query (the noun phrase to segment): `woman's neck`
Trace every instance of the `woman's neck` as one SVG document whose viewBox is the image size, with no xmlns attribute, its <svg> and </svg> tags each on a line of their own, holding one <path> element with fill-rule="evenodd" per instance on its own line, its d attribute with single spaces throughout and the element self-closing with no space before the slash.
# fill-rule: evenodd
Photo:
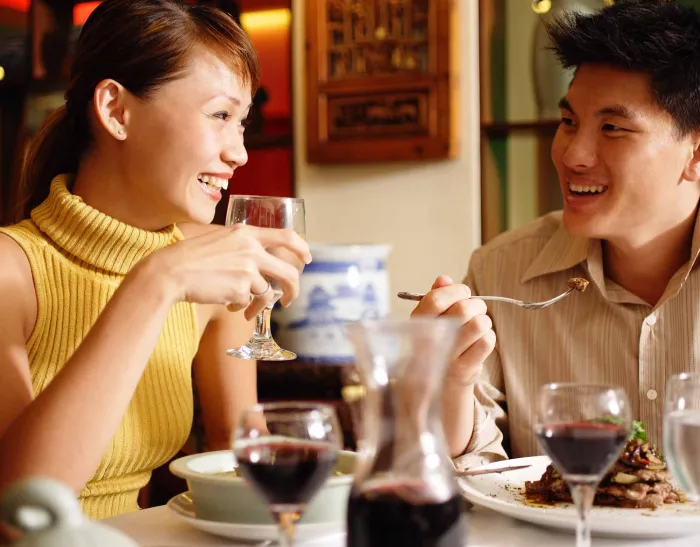
<svg viewBox="0 0 700 547">
<path fill-rule="evenodd" d="M 130 191 L 130 184 L 122 174 L 122 168 L 112 161 L 87 155 L 81 163 L 70 192 L 81 198 L 86 204 L 111 217 L 131 226 L 148 231 L 158 231 L 174 223 L 154 210 L 152 203 L 144 199 L 139 199 L 137 192 Z M 146 180 L 136 182 L 140 184 L 147 184 Z"/>
</svg>

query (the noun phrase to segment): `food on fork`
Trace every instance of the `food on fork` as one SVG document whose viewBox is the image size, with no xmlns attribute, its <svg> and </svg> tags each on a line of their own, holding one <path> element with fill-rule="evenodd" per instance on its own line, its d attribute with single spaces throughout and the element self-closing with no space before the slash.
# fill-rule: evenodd
<svg viewBox="0 0 700 547">
<path fill-rule="evenodd" d="M 583 278 L 577 277 L 569 279 L 567 283 L 569 287 L 577 291 L 581 292 L 585 291 L 589 283 L 589 281 Z"/>
<path fill-rule="evenodd" d="M 679 503 L 685 501 L 683 494 L 675 489 L 670 483 L 670 473 L 661 454 L 657 452 L 656 447 L 648 442 L 642 422 L 634 421 L 633 433 L 621 455 L 603 478 L 596 491 L 593 505 L 624 508 L 657 509 L 665 504 Z M 525 481 L 525 497 L 528 502 L 549 505 L 559 502 L 572 502 L 569 489 L 565 481 L 551 463 L 538 481 Z"/>
</svg>

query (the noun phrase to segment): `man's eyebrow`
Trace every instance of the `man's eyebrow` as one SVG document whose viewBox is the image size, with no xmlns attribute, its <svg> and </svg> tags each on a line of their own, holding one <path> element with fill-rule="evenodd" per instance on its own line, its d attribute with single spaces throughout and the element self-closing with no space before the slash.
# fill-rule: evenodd
<svg viewBox="0 0 700 547">
<path fill-rule="evenodd" d="M 570 111 L 573 113 L 574 111 L 566 97 L 564 97 L 559 101 L 558 106 L 561 109 L 565 109 Z"/>
<path fill-rule="evenodd" d="M 597 116 L 616 116 L 631 120 L 638 117 L 638 114 L 624 105 L 616 104 L 615 105 L 607 106 L 602 108 L 597 111 Z M 565 97 L 560 100 L 558 105 L 560 109 L 564 109 L 574 113 L 575 112 L 568 100 Z"/>
<path fill-rule="evenodd" d="M 598 116 L 616 116 L 631 120 L 639 116 L 638 114 L 627 107 L 626 106 L 617 104 L 602 108 L 598 112 Z"/>
</svg>

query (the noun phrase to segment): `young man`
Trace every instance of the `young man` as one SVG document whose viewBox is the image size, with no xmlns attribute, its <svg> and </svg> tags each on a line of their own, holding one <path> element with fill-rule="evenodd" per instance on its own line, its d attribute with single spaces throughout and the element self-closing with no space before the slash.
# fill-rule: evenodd
<svg viewBox="0 0 700 547">
<path fill-rule="evenodd" d="M 449 406 L 465 409 L 474 406 L 478 420 L 462 420 L 464 464 L 499 458 L 502 429 L 511 458 L 537 454 L 539 450 L 532 428 L 538 387 L 547 382 L 579 382 L 617 385 L 626 389 L 634 418 L 645 422 L 650 441 L 660 443 L 666 377 L 674 373 L 698 370 L 700 358 L 700 226 L 696 221 L 700 196 L 700 20 L 693 10 L 665 0 L 649 1 L 622 1 L 593 15 L 577 15 L 560 22 L 549 30 L 563 65 L 577 69 L 571 85 L 561 104 L 561 121 L 551 149 L 564 199 L 564 210 L 544 216 L 527 227 L 503 234 L 474 253 L 465 282 L 474 294 L 507 296 L 527 301 L 546 300 L 566 290 L 569 278 L 582 277 L 591 281 L 585 293 L 575 293 L 552 307 L 533 312 L 502 303 L 489 303 L 489 312 L 497 338 L 496 350 L 485 360 L 482 375 L 474 366 L 458 401 L 453 389 Z M 433 289 L 415 311 L 439 315 L 458 303 L 442 297 L 451 286 Z M 452 417 L 448 427 L 455 428 L 460 419 Z"/>
</svg>

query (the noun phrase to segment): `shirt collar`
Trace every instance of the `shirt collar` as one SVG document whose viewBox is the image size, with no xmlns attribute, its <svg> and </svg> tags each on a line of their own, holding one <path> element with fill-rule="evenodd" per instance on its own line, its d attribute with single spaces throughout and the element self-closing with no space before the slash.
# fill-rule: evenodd
<svg viewBox="0 0 700 547">
<path fill-rule="evenodd" d="M 571 235 L 562 223 L 557 230 L 536 257 L 526 271 L 520 282 L 525 283 L 537 277 L 570 269 L 586 260 L 589 253 L 590 242 L 589 238 Z"/>
<path fill-rule="evenodd" d="M 572 235 L 562 223 L 528 268 L 520 282 L 525 283 L 538 277 L 567 270 L 581 264 L 585 266 L 593 282 L 599 287 L 604 294 L 608 292 L 606 288 L 608 284 L 604 278 L 601 240 Z M 700 255 L 700 207 L 696 215 L 692 240 L 690 259 L 677 273 L 670 281 L 666 293 L 662 298 L 663 302 L 678 292 L 697 262 Z"/>
</svg>

